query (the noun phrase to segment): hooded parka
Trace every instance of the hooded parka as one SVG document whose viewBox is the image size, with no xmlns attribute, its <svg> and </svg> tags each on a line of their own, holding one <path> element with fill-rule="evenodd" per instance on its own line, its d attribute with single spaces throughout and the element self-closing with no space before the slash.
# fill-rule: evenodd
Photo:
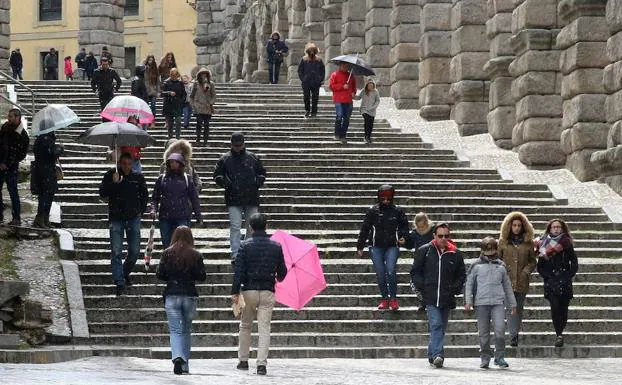
<svg viewBox="0 0 622 385">
<path fill-rule="evenodd" d="M 533 243 L 534 233 L 533 227 L 524 214 L 520 212 L 511 212 L 505 218 L 501 226 L 498 248 L 499 257 L 506 265 L 514 292 L 521 293 L 527 293 L 529 289 L 530 279 L 531 273 L 535 270 L 537 262 L 537 257 Z M 512 222 L 517 219 L 521 221 L 523 230 L 522 234 L 518 237 L 513 237 L 511 230 Z"/>
</svg>

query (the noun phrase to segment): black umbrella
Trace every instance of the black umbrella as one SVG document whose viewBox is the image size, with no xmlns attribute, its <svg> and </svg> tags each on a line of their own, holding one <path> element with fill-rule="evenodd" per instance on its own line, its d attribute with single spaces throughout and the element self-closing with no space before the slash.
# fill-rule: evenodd
<svg viewBox="0 0 622 385">
<path fill-rule="evenodd" d="M 332 58 L 330 62 L 335 64 L 339 64 L 343 62 L 350 64 L 350 74 L 358 76 L 376 76 L 375 71 L 371 68 L 369 64 L 360 58 L 358 54 L 354 55 L 343 55 Z"/>
</svg>

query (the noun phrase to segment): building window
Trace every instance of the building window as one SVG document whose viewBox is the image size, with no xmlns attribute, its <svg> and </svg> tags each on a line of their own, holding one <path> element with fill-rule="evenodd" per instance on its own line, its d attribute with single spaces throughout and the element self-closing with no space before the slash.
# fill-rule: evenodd
<svg viewBox="0 0 622 385">
<path fill-rule="evenodd" d="M 49 21 L 62 20 L 62 0 L 39 0 L 39 21 Z"/>
<path fill-rule="evenodd" d="M 126 16 L 138 16 L 139 14 L 139 0 L 126 0 L 126 2 L 124 14 Z"/>
<path fill-rule="evenodd" d="M 135 75 L 135 69 L 137 61 L 137 58 L 136 47 L 125 47 L 125 69 L 128 70 L 132 77 L 133 76 Z"/>
</svg>

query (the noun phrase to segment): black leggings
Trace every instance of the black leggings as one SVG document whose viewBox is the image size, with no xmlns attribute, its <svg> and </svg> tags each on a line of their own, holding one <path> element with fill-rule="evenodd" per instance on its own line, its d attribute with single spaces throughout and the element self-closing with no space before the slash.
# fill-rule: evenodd
<svg viewBox="0 0 622 385">
<path fill-rule="evenodd" d="M 362 114 L 362 115 L 364 119 L 364 126 L 365 138 L 371 138 L 375 117 L 365 113 Z"/>
<path fill-rule="evenodd" d="M 557 336 L 561 336 L 566 326 L 568 318 L 568 311 L 570 300 L 570 298 L 563 296 L 559 296 L 549 295 L 548 300 L 550 303 L 552 320 Z"/>
</svg>

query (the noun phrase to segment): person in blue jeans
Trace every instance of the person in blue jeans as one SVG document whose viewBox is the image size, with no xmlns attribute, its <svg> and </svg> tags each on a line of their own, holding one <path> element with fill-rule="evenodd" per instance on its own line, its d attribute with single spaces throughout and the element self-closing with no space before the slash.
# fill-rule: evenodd
<svg viewBox="0 0 622 385">
<path fill-rule="evenodd" d="M 411 271 L 411 281 L 416 288 L 423 293 L 423 302 L 426 307 L 428 318 L 428 328 L 430 335 L 430 339 L 428 347 L 428 359 L 430 364 L 437 368 L 442 368 L 444 364 L 444 339 L 449 317 L 449 311 L 456 308 L 455 296 L 461 294 L 466 278 L 466 272 L 463 257 L 455 245 L 450 239 L 450 229 L 448 223 L 439 223 L 433 230 L 434 238 L 431 242 L 417 249 Z"/>
<path fill-rule="evenodd" d="M 369 244 L 371 257 L 377 277 L 381 298 L 378 309 L 383 310 L 390 309 L 396 312 L 399 308 L 399 303 L 397 297 L 397 279 L 396 268 L 399 255 L 399 247 L 405 244 L 409 229 L 407 217 L 402 209 L 393 203 L 395 191 L 391 185 L 383 185 L 378 188 L 377 199 L 378 203 L 368 209 L 357 240 L 357 250 L 359 257 L 363 257 L 363 250 L 367 242 Z"/>
<path fill-rule="evenodd" d="M 111 252 L 111 267 L 113 280 L 116 286 L 116 295 L 119 296 L 123 294 L 126 287 L 131 285 L 130 275 L 135 265 L 140 252 L 140 235 L 141 215 L 146 211 L 148 200 L 148 192 L 144 176 L 140 173 L 136 173 L 132 169 L 133 160 L 129 153 L 123 153 L 120 157 L 117 167 L 109 170 L 104 176 L 99 188 L 99 198 L 108 203 Z M 123 263 L 123 246 L 124 234 L 127 240 L 128 248 L 127 256 Z"/>
<path fill-rule="evenodd" d="M 223 154 L 217 163 L 213 176 L 215 183 L 225 189 L 225 203 L 228 209 L 230 224 L 230 241 L 233 264 L 235 262 L 241 241 L 241 233 L 242 219 L 246 219 L 247 225 L 246 236 L 252 232 L 248 226 L 250 217 L 258 212 L 259 202 L 259 189 L 266 180 L 266 172 L 259 157 L 253 153 L 245 150 L 245 139 L 242 132 L 233 132 L 231 138 L 231 151 Z"/>
<path fill-rule="evenodd" d="M 341 144 L 347 144 L 347 133 L 349 126 L 350 119 L 353 109 L 353 98 L 357 91 L 356 78 L 350 73 L 350 64 L 344 62 L 340 62 L 338 70 L 332 73 L 329 80 L 329 87 L 333 93 L 332 97 L 335 105 L 336 114 L 335 125 L 335 140 L 341 141 Z"/>
<path fill-rule="evenodd" d="M 186 165 L 186 161 L 182 155 L 178 153 L 171 153 L 167 159 L 166 164 L 166 170 L 164 174 L 160 175 L 156 181 L 152 197 L 151 217 L 155 219 L 159 209 L 159 225 L 162 244 L 165 248 L 169 246 L 173 232 L 178 226 L 190 226 L 193 211 L 198 224 L 202 225 L 202 218 L 198 193 L 192 177 L 185 172 Z"/>
<path fill-rule="evenodd" d="M 194 240 L 191 230 L 186 226 L 179 226 L 173 233 L 170 247 L 163 251 L 156 274 L 158 279 L 166 281 L 167 285 L 163 293 L 169 329 L 172 360 L 174 365 L 173 373 L 179 375 L 189 373 L 189 362 L 191 351 L 191 340 L 192 322 L 196 314 L 198 292 L 195 285 L 195 281 L 206 281 L 206 272 L 202 256 L 194 247 Z"/>
<path fill-rule="evenodd" d="M 8 113 L 7 120 L 0 129 L 0 224 L 4 219 L 4 206 L 2 196 L 2 190 L 5 180 L 11 201 L 12 215 L 12 219 L 8 224 L 17 226 L 21 225 L 21 205 L 18 191 L 19 163 L 26 157 L 29 144 L 29 137 L 22 123 L 21 111 L 18 109 L 10 109 Z"/>
</svg>

